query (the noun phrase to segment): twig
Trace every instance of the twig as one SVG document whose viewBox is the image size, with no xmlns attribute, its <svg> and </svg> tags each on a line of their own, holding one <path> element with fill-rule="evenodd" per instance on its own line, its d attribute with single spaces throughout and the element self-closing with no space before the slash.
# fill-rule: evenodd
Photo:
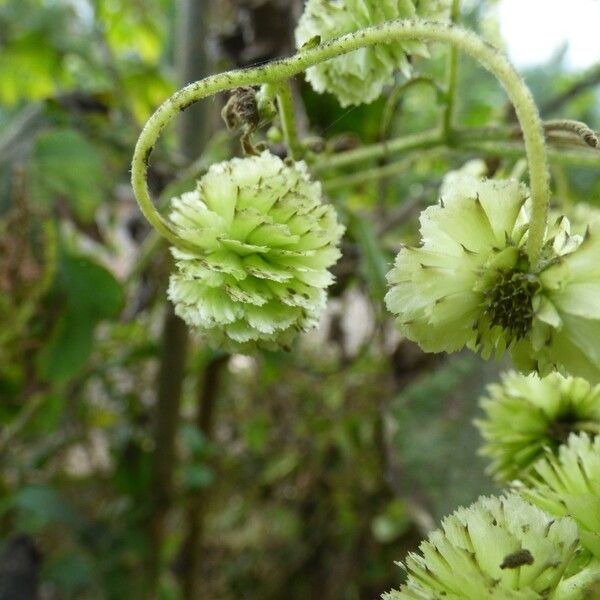
<svg viewBox="0 0 600 600">
<path fill-rule="evenodd" d="M 155 411 L 154 451 L 150 524 L 150 534 L 151 542 L 149 550 L 148 575 L 147 583 L 150 598 L 158 598 L 160 575 L 162 568 L 162 552 L 166 518 L 172 503 L 173 489 L 173 475 L 176 462 L 175 441 L 179 418 L 179 409 L 182 392 L 188 343 L 188 331 L 185 323 L 174 314 L 173 307 L 169 304 L 166 309 L 163 327 L 159 374 L 157 383 L 158 389 Z"/>
<path fill-rule="evenodd" d="M 200 489 L 191 493 L 188 502 L 185 521 L 187 532 L 180 552 L 181 591 L 183 600 L 196 600 L 203 597 L 202 590 L 202 568 L 203 544 L 208 498 L 208 489 Z M 219 395 L 220 379 L 228 361 L 229 355 L 220 355 L 209 362 L 206 366 L 198 381 L 196 418 L 196 426 L 203 434 L 206 440 L 212 440 L 213 435 L 216 406 Z"/>
<path fill-rule="evenodd" d="M 557 131 L 563 131 L 571 133 L 577 136 L 585 142 L 589 147 L 596 148 L 600 146 L 600 142 L 596 133 L 584 123 L 579 121 L 562 119 L 560 120 L 552 120 L 544 122 L 544 128 L 546 132 Z"/>
<path fill-rule="evenodd" d="M 23 408 L 14 421 L 0 432 L 0 460 L 4 457 L 9 445 L 23 430 L 32 420 L 36 415 L 43 405 L 47 396 L 43 393 L 37 393 L 30 397 L 26 402 Z"/>
<path fill-rule="evenodd" d="M 541 115 L 551 114 L 556 112 L 569 102 L 590 88 L 600 84 L 600 64 L 597 64 L 580 79 L 576 81 L 568 88 L 553 98 L 541 105 L 540 109 Z"/>
<path fill-rule="evenodd" d="M 410 166 L 418 157 L 413 152 L 411 155 L 394 162 L 377 167 L 370 168 L 366 170 L 357 172 L 323 181 L 323 189 L 328 192 L 341 188 L 356 185 L 361 185 L 368 182 L 377 181 L 386 178 L 392 177 L 407 170 Z M 440 150 L 444 150 L 443 146 L 427 150 L 419 151 L 418 158 L 423 158 L 424 154 L 430 155 L 439 153 Z"/>
</svg>

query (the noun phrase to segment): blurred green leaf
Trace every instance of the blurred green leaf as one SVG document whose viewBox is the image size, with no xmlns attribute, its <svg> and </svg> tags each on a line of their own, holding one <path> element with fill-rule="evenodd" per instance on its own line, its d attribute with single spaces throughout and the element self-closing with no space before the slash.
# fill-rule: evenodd
<svg viewBox="0 0 600 600">
<path fill-rule="evenodd" d="M 405 502 L 399 499 L 393 499 L 388 505 L 383 513 L 374 517 L 371 526 L 372 532 L 376 540 L 382 543 L 389 543 L 401 537 L 408 529 L 412 525 L 412 520 L 406 506 Z"/>
<path fill-rule="evenodd" d="M 182 477 L 182 482 L 185 489 L 190 491 L 197 490 L 207 487 L 214 481 L 214 471 L 204 464 L 190 464 L 192 465 L 187 465 L 183 468 Z"/>
<path fill-rule="evenodd" d="M 189 423 L 184 423 L 181 428 L 181 439 L 184 446 L 191 456 L 197 459 L 205 459 L 209 457 L 213 454 L 213 449 L 211 444 L 204 434 L 195 424 Z"/>
<path fill-rule="evenodd" d="M 248 446 L 251 451 L 258 452 L 262 451 L 266 446 L 268 442 L 271 425 L 267 415 L 259 415 L 254 417 L 241 425 L 244 437 Z"/>
<path fill-rule="evenodd" d="M 84 222 L 93 222 L 96 210 L 103 200 L 106 192 L 106 177 L 101 152 L 80 133 L 73 129 L 64 128 L 51 130 L 40 134 L 35 143 L 30 170 L 30 183 L 34 194 L 43 202 L 51 207 L 56 198 L 66 201 L 77 217 Z"/>
<path fill-rule="evenodd" d="M 263 474 L 264 481 L 268 483 L 272 483 L 285 477 L 291 474 L 294 469 L 300 464 L 300 453 L 294 448 L 288 450 L 279 456 L 275 457 L 270 461 Z"/>
<path fill-rule="evenodd" d="M 38 360 L 38 368 L 41 376 L 46 379 L 58 382 L 65 382 L 79 371 L 85 364 L 92 350 L 94 329 L 99 320 L 114 317 L 121 309 L 124 298 L 121 287 L 112 274 L 103 267 L 86 257 L 67 254 L 62 255 L 57 282 L 58 294 L 64 298 L 66 309 L 58 320 L 48 341 L 41 351 Z"/>
<path fill-rule="evenodd" d="M 18 490 L 11 500 L 9 506 L 15 511 L 19 531 L 31 533 L 38 533 L 51 524 L 62 524 L 74 528 L 78 527 L 80 523 L 79 518 L 61 494 L 54 488 L 42 485 L 29 485 Z"/>
<path fill-rule="evenodd" d="M 65 553 L 60 555 L 51 560 L 44 570 L 45 577 L 51 582 L 62 590 L 67 594 L 72 594 L 88 588 L 93 581 L 94 575 L 94 566 L 89 557 L 84 555 L 79 551 Z"/>
</svg>

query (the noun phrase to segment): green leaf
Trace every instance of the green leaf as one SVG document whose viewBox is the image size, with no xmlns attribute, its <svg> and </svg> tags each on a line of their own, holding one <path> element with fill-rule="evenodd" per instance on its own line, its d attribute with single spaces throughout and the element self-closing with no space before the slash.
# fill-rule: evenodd
<svg viewBox="0 0 600 600">
<path fill-rule="evenodd" d="M 91 352 L 93 343 L 93 332 L 96 321 L 88 314 L 78 312 L 69 307 L 66 312 L 59 318 L 47 343 L 42 349 L 38 358 L 38 366 L 41 376 L 45 379 L 57 382 L 66 382 L 84 366 Z"/>
<path fill-rule="evenodd" d="M 106 189 L 106 177 L 102 157 L 98 149 L 76 130 L 67 128 L 49 130 L 39 135 L 35 143 L 30 170 L 30 183 L 32 191 L 39 200 L 50 205 L 58 198 L 66 200 L 76 216 L 84 222 L 92 222 L 96 210 L 103 201 Z"/>
<path fill-rule="evenodd" d="M 124 297 L 122 289 L 112 274 L 103 267 L 86 257 L 64 254 L 61 259 L 57 281 L 58 293 L 65 299 L 65 311 L 58 320 L 47 343 L 42 349 L 38 358 L 38 371 L 43 378 L 60 383 L 66 382 L 84 367 L 92 351 L 94 329 L 99 321 L 116 316 L 122 307 Z"/>
<path fill-rule="evenodd" d="M 59 284 L 63 292 L 67 297 L 67 303 L 75 309 L 88 313 L 98 320 L 114 317 L 121 309 L 124 299 L 123 292 L 119 283 L 115 278 L 106 268 L 86 257 L 70 254 L 65 254 L 61 263 L 59 275 Z"/>
</svg>

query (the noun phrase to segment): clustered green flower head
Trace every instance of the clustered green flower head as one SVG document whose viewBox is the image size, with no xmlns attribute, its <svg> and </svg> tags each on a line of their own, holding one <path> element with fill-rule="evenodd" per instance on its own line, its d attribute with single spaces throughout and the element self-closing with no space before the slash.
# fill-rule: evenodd
<svg viewBox="0 0 600 600">
<path fill-rule="evenodd" d="M 385 86 L 393 83 L 395 70 L 400 69 L 407 77 L 411 71 L 410 55 L 428 56 L 427 47 L 420 41 L 405 41 L 362 48 L 311 67 L 307 71 L 306 77 L 316 92 L 330 92 L 337 97 L 342 107 L 371 102 L 380 96 Z M 408 19 L 418 17 L 430 20 L 446 20 L 449 15 L 450 0 L 308 0 L 295 32 L 296 44 L 298 48 L 316 39 L 324 41 L 391 19 Z"/>
<path fill-rule="evenodd" d="M 569 518 L 554 518 L 514 494 L 503 497 L 483 497 L 468 508 L 460 508 L 442 521 L 441 529 L 434 531 L 420 546 L 420 554 L 409 553 L 405 566 L 408 575 L 406 583 L 399 590 L 383 595 L 384 600 L 572 600 L 585 598 L 586 587 L 580 584 L 580 578 L 576 575 L 570 577 L 569 569 L 576 559 L 578 548 L 578 532 L 575 522 Z"/>
<path fill-rule="evenodd" d="M 391 288 L 386 297 L 388 309 L 398 316 L 397 322 L 400 332 L 429 352 L 454 352 L 466 346 L 488 358 L 495 353 L 499 358 L 508 348 L 517 368 L 525 372 L 535 371 L 544 375 L 556 370 L 600 383 L 600 266 L 600 223 L 594 223 L 583 236 L 571 235 L 569 221 L 564 218 L 548 227 L 541 265 L 533 272 L 525 251 L 529 222 L 526 204 L 529 194 L 526 187 L 513 180 L 481 180 L 468 175 L 452 177 L 443 188 L 440 203 L 425 210 L 420 217 L 421 246 L 402 248 L 388 277 Z"/>
<path fill-rule="evenodd" d="M 559 445 L 567 441 L 570 433 L 593 427 L 600 433 L 600 385 L 592 386 L 584 379 L 567 377 L 554 373 L 542 378 L 534 374 L 526 376 L 513 371 L 503 375 L 501 383 L 489 385 L 486 396 L 480 402 L 486 417 L 475 422 L 486 442 L 479 453 L 492 459 L 488 470 L 497 480 L 507 482 L 523 476 L 537 460 L 543 456 L 546 450 L 557 452 Z"/>
<path fill-rule="evenodd" d="M 524 480 L 525 489 L 520 490 L 523 496 L 550 514 L 556 516 L 568 515 L 576 521 L 579 527 L 582 545 L 592 552 L 596 558 L 600 559 L 600 436 L 592 437 L 584 433 L 571 434 L 567 444 L 560 446 L 558 456 L 548 451 L 546 457 L 536 463 L 530 477 Z"/>
<path fill-rule="evenodd" d="M 272 350 L 289 347 L 298 332 L 315 327 L 326 302 L 326 289 L 334 279 L 328 269 L 340 256 L 338 244 L 345 228 L 338 223 L 334 208 L 322 202 L 320 183 L 310 180 L 304 162 L 288 164 L 265 150 L 261 155 L 241 159 L 237 158 L 211 166 L 193 191 L 173 199 L 170 219 L 181 239 L 194 246 L 196 251 L 173 248 L 177 269 L 171 277 L 168 292 L 177 313 L 188 325 L 201 329 L 211 346 L 233 351 L 248 352 L 256 346 Z"/>
</svg>

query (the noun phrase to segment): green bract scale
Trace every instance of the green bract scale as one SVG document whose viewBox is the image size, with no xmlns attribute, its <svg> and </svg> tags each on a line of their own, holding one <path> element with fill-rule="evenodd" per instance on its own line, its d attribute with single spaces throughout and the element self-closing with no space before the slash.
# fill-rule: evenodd
<svg viewBox="0 0 600 600">
<path fill-rule="evenodd" d="M 594 429 L 600 433 L 600 384 L 594 387 L 582 378 L 563 377 L 557 372 L 541 378 L 534 374 L 527 376 L 514 372 L 503 375 L 501 384 L 493 384 L 488 387 L 488 395 L 480 401 L 486 417 L 475 422 L 486 442 L 480 453 L 492 459 L 488 470 L 497 480 L 506 482 L 523 476 L 535 461 L 542 457 L 546 449 L 556 452 L 560 444 L 565 443 L 572 432 Z"/>
<path fill-rule="evenodd" d="M 567 600 L 583 599 L 586 590 L 576 575 L 572 578 L 565 574 L 576 558 L 578 547 L 578 532 L 575 522 L 569 518 L 554 518 L 515 495 L 504 497 L 483 497 L 468 508 L 460 508 L 442 521 L 441 528 L 433 532 L 420 546 L 420 554 L 409 553 L 405 566 L 409 577 L 401 589 L 384 595 L 384 600 L 540 600 L 544 599 Z"/>
<path fill-rule="evenodd" d="M 173 248 L 172 252 L 176 260 L 176 271 L 171 277 L 168 293 L 177 313 L 191 326 L 201 329 L 212 346 L 234 351 L 250 351 L 256 346 L 271 350 L 288 347 L 298 332 L 315 327 L 326 302 L 326 289 L 334 279 L 328 269 L 340 256 L 338 245 L 344 229 L 338 222 L 334 208 L 322 202 L 320 183 L 310 180 L 304 162 L 288 165 L 272 154 L 264 152 L 258 156 L 232 160 L 213 165 L 198 183 L 195 190 L 173 199 L 170 217 L 179 237 L 195 247 L 197 252 Z"/>
<path fill-rule="evenodd" d="M 335 95 L 343 107 L 371 102 L 380 96 L 385 86 L 393 82 L 395 69 L 399 69 L 407 76 L 411 71 L 410 55 L 428 56 L 426 45 L 418 40 L 365 47 L 308 68 L 306 75 L 314 90 L 320 93 L 327 91 Z M 308 0 L 295 32 L 296 42 L 298 48 L 317 40 L 325 41 L 357 30 L 361 28 L 382 23 L 386 20 L 420 18 L 431 20 L 446 20 L 449 15 L 450 0 Z"/>
<path fill-rule="evenodd" d="M 526 489 L 522 490 L 522 495 L 552 515 L 559 516 L 570 515 L 579 525 L 582 545 L 591 551 L 600 560 L 600 435 L 593 438 L 583 433 L 578 435 L 572 434 L 567 444 L 560 447 L 558 456 L 548 452 L 546 457 L 537 462 L 530 477 L 525 480 Z"/>
<path fill-rule="evenodd" d="M 551 241 L 555 256 L 548 256 L 547 264 L 538 275 L 541 291 L 534 300 L 533 305 L 536 317 L 531 335 L 513 353 L 513 359 L 522 370 L 537 370 L 543 373 L 556 369 L 585 378 L 594 383 L 600 382 L 600 282 L 600 220 L 590 224 L 583 236 L 570 235 L 568 228 L 557 232 Z"/>
<path fill-rule="evenodd" d="M 467 346 L 488 358 L 495 353 L 498 358 L 509 348 L 516 367 L 525 372 L 536 371 L 544 376 L 554 370 L 600 382 L 600 270 L 600 224 L 594 224 L 583 236 L 571 235 L 568 219 L 562 218 L 548 229 L 539 268 L 532 271 L 525 250 L 530 220 L 525 205 L 529 193 L 526 187 L 513 180 L 482 180 L 466 175 L 450 177 L 443 186 L 440 203 L 425 210 L 420 217 L 421 247 L 401 249 L 387 278 L 392 287 L 385 298 L 389 310 L 398 316 L 397 323 L 401 332 L 429 352 L 453 352 Z"/>
</svg>

